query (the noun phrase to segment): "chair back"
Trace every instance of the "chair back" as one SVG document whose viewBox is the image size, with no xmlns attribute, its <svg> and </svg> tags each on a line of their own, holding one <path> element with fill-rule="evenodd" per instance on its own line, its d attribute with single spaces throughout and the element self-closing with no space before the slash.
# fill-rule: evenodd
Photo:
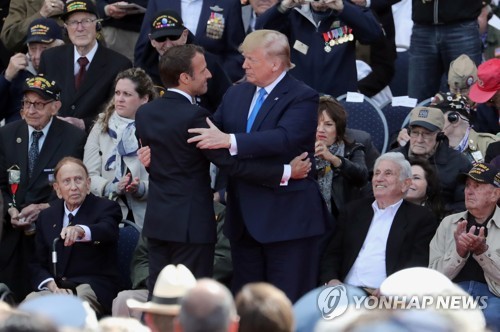
<svg viewBox="0 0 500 332">
<path fill-rule="evenodd" d="M 125 289 L 130 289 L 132 284 L 130 276 L 131 274 L 131 262 L 133 254 L 138 242 L 141 232 L 141 228 L 136 224 L 128 220 L 122 220 L 119 226 L 119 236 L 117 249 L 118 251 L 118 265 L 122 286 Z"/>
<path fill-rule="evenodd" d="M 344 107 L 348 115 L 347 120 L 347 127 L 350 128 L 363 130 L 370 133 L 374 144 L 380 153 L 384 153 L 387 149 L 389 138 L 389 133 L 387 121 L 383 113 L 368 96 L 364 96 L 363 102 L 347 102 L 346 99 L 347 95 L 345 94 L 336 98 Z"/>
</svg>

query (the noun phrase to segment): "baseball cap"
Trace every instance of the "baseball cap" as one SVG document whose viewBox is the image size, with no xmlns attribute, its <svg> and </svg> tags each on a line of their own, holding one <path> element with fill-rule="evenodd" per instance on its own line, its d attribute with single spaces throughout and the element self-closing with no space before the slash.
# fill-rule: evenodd
<svg viewBox="0 0 500 332">
<path fill-rule="evenodd" d="M 94 3 L 90 0 L 72 0 L 65 3 L 63 14 L 62 13 L 61 18 L 64 22 L 71 14 L 78 12 L 87 12 L 93 14 L 98 18 L 98 14 L 97 9 Z"/>
<path fill-rule="evenodd" d="M 468 173 L 463 173 L 458 176 L 460 180 L 464 181 L 468 177 L 479 183 L 490 184 L 500 189 L 500 171 L 495 165 L 486 163 L 476 163 L 473 167 Z"/>
<path fill-rule="evenodd" d="M 156 39 L 162 37 L 176 36 L 177 37 L 181 35 L 186 28 L 183 24 L 182 18 L 177 12 L 170 10 L 166 10 L 160 12 L 156 15 L 152 21 L 151 28 L 151 38 Z"/>
<path fill-rule="evenodd" d="M 38 75 L 27 79 L 26 80 L 23 86 L 23 93 L 28 91 L 32 91 L 36 93 L 42 97 L 46 100 L 54 99 L 55 100 L 60 100 L 60 94 L 61 90 L 57 85 L 55 81 L 51 81 L 44 77 L 42 73 Z"/>
<path fill-rule="evenodd" d="M 438 92 L 432 99 L 431 104 L 432 106 L 440 109 L 444 113 L 450 111 L 457 112 L 461 115 L 467 119 L 470 119 L 470 107 L 468 98 L 463 95 L 450 92 Z"/>
<path fill-rule="evenodd" d="M 440 131 L 444 128 L 444 117 L 443 113 L 440 109 L 432 107 L 415 107 L 410 113 L 410 117 L 409 126 L 419 126 L 427 129 L 433 132 Z"/>
<path fill-rule="evenodd" d="M 474 101 L 478 103 L 484 103 L 491 99 L 500 88 L 500 59 L 496 58 L 493 58 L 481 64 L 478 68 L 478 79 L 476 83 L 471 87 L 469 94 L 469 98 Z"/>
<path fill-rule="evenodd" d="M 33 21 L 29 26 L 27 34 L 27 38 L 26 43 L 37 42 L 47 44 L 53 43 L 52 42 L 57 39 L 63 39 L 62 34 L 62 28 L 57 24 L 56 20 L 49 18 L 40 18 Z"/>
<path fill-rule="evenodd" d="M 477 68 L 474 62 L 473 62 L 467 55 L 463 54 L 451 62 L 448 74 L 448 83 L 450 88 L 463 89 L 468 89 L 478 80 L 477 73 Z"/>
</svg>

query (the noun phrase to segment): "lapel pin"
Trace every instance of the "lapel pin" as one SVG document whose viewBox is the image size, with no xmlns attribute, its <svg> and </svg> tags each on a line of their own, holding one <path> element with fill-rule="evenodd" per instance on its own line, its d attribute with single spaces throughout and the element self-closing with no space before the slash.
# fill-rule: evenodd
<svg viewBox="0 0 500 332">
<path fill-rule="evenodd" d="M 213 6 L 211 6 L 210 9 L 211 10 L 215 12 L 219 12 L 223 11 L 223 8 L 222 8 L 217 5 Z"/>
<path fill-rule="evenodd" d="M 56 224 L 53 224 L 53 228 L 57 227 L 56 226 Z"/>
<path fill-rule="evenodd" d="M 23 140 L 19 137 L 17 137 L 16 140 L 17 143 L 21 143 L 22 141 Z"/>
<path fill-rule="evenodd" d="M 276 102 L 279 98 L 280 97 L 275 97 L 274 101 L 275 100 Z"/>
</svg>

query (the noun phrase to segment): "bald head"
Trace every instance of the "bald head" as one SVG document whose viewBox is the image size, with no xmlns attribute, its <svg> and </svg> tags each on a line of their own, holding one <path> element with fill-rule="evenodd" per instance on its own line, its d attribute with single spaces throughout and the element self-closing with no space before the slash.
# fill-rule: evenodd
<svg viewBox="0 0 500 332">
<path fill-rule="evenodd" d="M 214 280 L 210 279 L 200 279 L 197 283 L 183 298 L 181 302 L 181 308 L 179 316 L 179 321 L 182 331 L 187 332 L 220 332 L 231 331 L 235 325 L 237 330 L 237 316 L 234 301 L 231 293 L 225 286 Z"/>
</svg>

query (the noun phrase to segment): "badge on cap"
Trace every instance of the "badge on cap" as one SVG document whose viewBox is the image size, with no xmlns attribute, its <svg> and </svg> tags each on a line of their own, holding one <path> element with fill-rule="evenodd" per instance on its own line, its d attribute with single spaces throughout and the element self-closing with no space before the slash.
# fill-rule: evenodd
<svg viewBox="0 0 500 332">
<path fill-rule="evenodd" d="M 429 113 L 427 109 L 421 109 L 418 114 L 418 117 L 421 118 L 426 118 L 428 117 L 428 113 Z"/>
</svg>

